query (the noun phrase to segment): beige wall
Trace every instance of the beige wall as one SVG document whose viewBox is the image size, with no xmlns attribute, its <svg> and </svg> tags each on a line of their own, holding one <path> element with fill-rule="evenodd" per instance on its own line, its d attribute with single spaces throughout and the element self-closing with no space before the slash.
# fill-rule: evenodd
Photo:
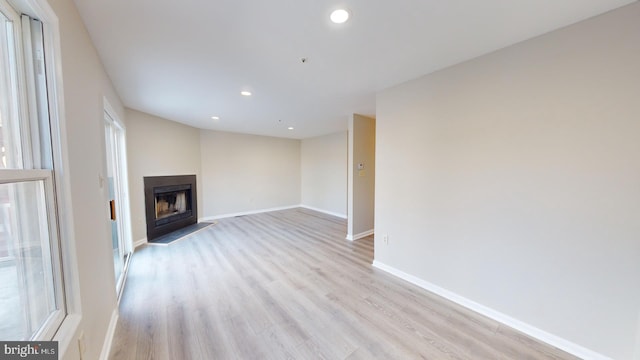
<svg viewBox="0 0 640 360">
<path fill-rule="evenodd" d="M 377 107 L 376 237 L 389 234 L 389 245 L 375 241 L 376 260 L 580 346 L 616 359 L 632 359 L 640 309 L 640 140 L 640 4 L 636 3 L 587 21 L 502 50 L 378 93 Z"/>
<path fill-rule="evenodd" d="M 375 151 L 376 133 L 376 119 L 354 114 L 348 120 L 349 137 L 348 158 L 348 216 L 347 239 L 354 240 L 373 233 L 374 227 L 375 179 L 376 171 Z M 358 168 L 359 163 L 364 165 L 363 169 Z"/>
<path fill-rule="evenodd" d="M 224 215 L 298 205 L 300 201 L 300 141 L 268 137 L 201 130 L 133 110 L 127 109 L 127 143 L 133 240 L 137 241 L 146 237 L 143 176 L 196 174 L 198 186 L 198 218 L 212 218 Z"/>
<path fill-rule="evenodd" d="M 202 217 L 202 184 L 204 180 L 201 175 L 200 142 L 199 129 L 188 126 L 134 110 L 126 109 L 127 125 L 126 133 L 127 139 L 128 164 L 132 226 L 132 239 L 136 241 L 146 238 L 146 223 L 144 203 L 144 189 L 143 176 L 151 176 L 186 175 L 195 174 L 197 178 L 197 190 L 198 214 Z"/>
<path fill-rule="evenodd" d="M 231 214 L 250 212 L 281 207 L 296 206 L 300 204 L 300 141 L 288 139 L 213 131 L 200 130 L 200 142 L 202 157 L 202 176 L 205 180 L 202 193 L 203 212 L 200 217 L 213 218 Z"/>
<path fill-rule="evenodd" d="M 71 216 L 74 223 L 75 243 L 79 276 L 82 319 L 77 335 L 83 331 L 86 345 L 85 359 L 97 359 L 100 354 L 112 313 L 116 306 L 115 284 L 106 196 L 107 187 L 101 188 L 99 178 L 105 176 L 106 168 L 104 146 L 104 97 L 108 100 L 122 121 L 126 121 L 122 105 L 100 61 L 74 5 L 71 0 L 51 0 L 50 4 L 59 19 L 61 42 L 61 57 L 65 105 L 65 122 L 69 159 L 69 176 L 71 187 L 72 213 L 67 209 L 62 209 L 64 217 Z M 77 359 L 80 355 L 77 349 L 77 338 L 71 342 L 68 353 L 63 354 L 65 359 Z"/>
<path fill-rule="evenodd" d="M 346 218 L 347 208 L 347 149 L 348 132 L 341 132 L 323 136 L 305 139 L 301 143 L 301 205 Z"/>
</svg>

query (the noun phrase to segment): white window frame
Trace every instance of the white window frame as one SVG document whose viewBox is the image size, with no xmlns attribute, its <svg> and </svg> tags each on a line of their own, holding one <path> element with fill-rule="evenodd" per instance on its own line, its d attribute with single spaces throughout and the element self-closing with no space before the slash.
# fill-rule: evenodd
<svg viewBox="0 0 640 360">
<path fill-rule="evenodd" d="M 68 171 L 68 149 L 66 135 L 64 96 L 61 57 L 60 34 L 58 17 L 46 0 L 7 0 L 13 8 L 22 13 L 38 19 L 43 23 L 43 36 L 47 82 L 47 89 L 50 123 L 53 161 L 55 165 L 55 175 L 52 180 L 55 188 L 55 203 L 57 208 L 60 251 L 62 271 L 62 283 L 64 291 L 64 301 L 66 305 L 66 315 L 51 340 L 59 341 L 59 352 L 61 356 L 65 354 L 75 336 L 82 317 L 79 280 L 73 225 L 70 181 Z"/>
<path fill-rule="evenodd" d="M 53 169 L 40 169 L 44 164 L 40 163 L 40 145 L 33 142 L 41 142 L 40 138 L 37 115 L 30 112 L 36 105 L 35 92 L 30 96 L 31 91 L 35 91 L 35 82 L 30 82 L 26 79 L 32 80 L 33 70 L 30 56 L 31 50 L 27 44 L 31 44 L 30 32 L 31 20 L 18 14 L 10 4 L 0 0 L 0 11 L 12 23 L 11 40 L 8 50 L 13 56 L 8 59 L 11 70 L 7 75 L 8 82 L 12 84 L 7 90 L 12 94 L 8 112 L 11 115 L 7 123 L 15 121 L 12 125 L 14 140 L 19 138 L 20 158 L 11 166 L 17 168 L 1 170 L 0 184 L 16 184 L 36 181 L 43 183 L 44 199 L 36 199 L 40 206 L 46 206 L 46 225 L 41 223 L 35 233 L 46 234 L 47 243 L 46 248 L 42 248 L 45 281 L 49 283 L 53 292 L 53 299 L 46 297 L 45 306 L 49 310 L 49 301 L 53 300 L 56 308 L 44 319 L 31 320 L 29 315 L 25 318 L 31 339 L 51 339 L 58 330 L 67 313 L 62 274 L 62 266 L 60 254 L 57 209 L 56 204 Z M 42 299 L 34 299 L 28 294 L 30 290 L 23 288 L 27 302 L 24 306 L 30 309 L 26 313 L 31 314 L 33 306 L 38 307 L 37 303 L 41 303 Z M 28 233 L 34 235 L 33 228 L 21 221 L 15 230 L 23 235 L 18 235 L 18 239 Z M 22 203 L 14 200 L 14 211 L 22 214 Z M 19 274 L 23 273 L 21 256 L 16 259 Z M 18 144 L 15 142 L 13 151 L 17 151 Z M 32 329 L 35 325 L 39 325 L 39 329 Z M 14 194 L 19 198 L 20 194 Z M 51 140 L 46 138 L 47 143 Z"/>
</svg>

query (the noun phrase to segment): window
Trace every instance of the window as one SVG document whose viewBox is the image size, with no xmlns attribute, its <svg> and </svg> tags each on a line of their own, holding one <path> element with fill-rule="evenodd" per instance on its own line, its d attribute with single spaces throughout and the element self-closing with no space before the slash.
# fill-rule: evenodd
<svg viewBox="0 0 640 360">
<path fill-rule="evenodd" d="M 19 14 L 4 0 L 0 0 L 0 340 L 51 340 L 66 316 L 66 307 L 58 226 L 57 192 L 54 177 L 56 170 L 54 166 L 44 56 L 43 28 L 40 22 Z"/>
</svg>

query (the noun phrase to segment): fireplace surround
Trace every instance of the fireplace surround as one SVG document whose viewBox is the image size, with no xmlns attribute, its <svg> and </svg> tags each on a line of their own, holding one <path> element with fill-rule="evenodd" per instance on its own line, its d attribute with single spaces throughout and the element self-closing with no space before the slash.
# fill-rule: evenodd
<svg viewBox="0 0 640 360">
<path fill-rule="evenodd" d="M 161 236 L 190 225 L 197 223 L 197 208 L 196 175 L 179 175 L 177 176 L 154 176 L 144 177 L 145 211 L 146 215 L 147 235 L 147 240 L 151 241 Z"/>
</svg>

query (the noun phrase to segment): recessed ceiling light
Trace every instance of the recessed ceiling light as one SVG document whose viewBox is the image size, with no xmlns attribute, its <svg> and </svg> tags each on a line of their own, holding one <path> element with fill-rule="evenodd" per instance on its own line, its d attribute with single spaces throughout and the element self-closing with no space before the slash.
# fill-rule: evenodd
<svg viewBox="0 0 640 360">
<path fill-rule="evenodd" d="M 348 20 L 350 15 L 348 11 L 344 9 L 339 9 L 335 10 L 331 13 L 330 18 L 332 22 L 337 24 L 341 24 L 347 21 Z"/>
<path fill-rule="evenodd" d="M 288 127 L 288 130 L 294 130 L 294 127 Z"/>
<path fill-rule="evenodd" d="M 219 120 L 220 118 L 217 116 L 212 116 L 211 119 L 215 120 Z"/>
<path fill-rule="evenodd" d="M 247 91 L 241 91 L 241 95 L 246 96 L 251 96 L 252 94 L 251 92 Z"/>
</svg>

